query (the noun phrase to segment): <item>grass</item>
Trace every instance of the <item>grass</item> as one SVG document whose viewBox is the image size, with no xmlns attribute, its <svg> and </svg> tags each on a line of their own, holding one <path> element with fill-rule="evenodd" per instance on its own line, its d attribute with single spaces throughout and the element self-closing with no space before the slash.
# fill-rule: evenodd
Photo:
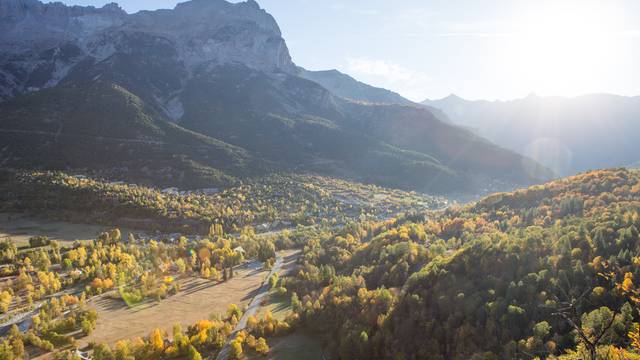
<svg viewBox="0 0 640 360">
<path fill-rule="evenodd" d="M 270 360 L 296 360 L 300 359 L 311 360 L 319 360 L 323 359 L 322 354 L 322 344 L 314 337 L 301 331 L 298 331 L 284 337 L 269 339 L 270 351 L 268 355 L 264 357 L 259 355 L 250 355 L 246 358 L 253 360 L 263 359 Z"/>
<path fill-rule="evenodd" d="M 260 286 L 266 274 L 263 270 L 242 269 L 237 271 L 233 279 L 223 283 L 193 277 L 181 280 L 181 292 L 159 302 L 153 301 L 146 301 L 137 306 L 130 308 L 120 299 L 115 299 L 105 296 L 90 300 L 89 305 L 98 311 L 99 316 L 95 331 L 89 336 L 81 340 L 81 347 L 92 341 L 98 343 L 104 342 L 112 345 L 120 339 L 128 339 L 147 336 L 153 330 L 157 328 L 171 333 L 174 324 L 179 323 L 185 328 L 203 319 L 207 319 L 214 314 L 224 314 L 229 304 L 233 303 L 241 307 L 249 303 L 255 292 Z"/>
<path fill-rule="evenodd" d="M 61 221 L 54 221 L 36 217 L 27 216 L 23 214 L 7 213 L 0 213 L 0 241 L 10 238 L 19 248 L 24 247 L 29 245 L 29 237 L 45 235 L 51 240 L 54 240 L 68 244 L 78 240 L 82 241 L 85 240 L 95 239 L 98 234 L 111 228 L 107 226 L 102 226 L 72 223 Z M 130 229 L 120 229 L 125 237 L 129 232 L 140 233 Z"/>
<path fill-rule="evenodd" d="M 271 293 L 266 302 L 262 306 L 256 315 L 257 318 L 262 318 L 267 311 L 270 311 L 275 319 L 279 320 L 283 320 L 292 312 L 291 305 L 290 294 L 286 294 L 285 296 L 281 297 Z"/>
</svg>

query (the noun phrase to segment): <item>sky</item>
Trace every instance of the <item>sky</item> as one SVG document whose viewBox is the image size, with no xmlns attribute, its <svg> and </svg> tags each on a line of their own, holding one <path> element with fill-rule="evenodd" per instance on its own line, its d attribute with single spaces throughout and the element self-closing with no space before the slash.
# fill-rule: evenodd
<svg viewBox="0 0 640 360">
<path fill-rule="evenodd" d="M 274 16 L 280 27 L 295 63 L 311 70 L 337 69 L 369 84 L 393 90 L 414 101 L 444 97 L 452 93 L 468 99 L 504 100 L 523 97 L 533 93 L 543 96 L 573 96 L 591 93 L 612 93 L 622 95 L 640 95 L 640 1 L 633 0 L 314 0 L 257 0 L 262 7 Z M 119 4 L 128 12 L 174 7 L 178 0 L 120 0 Z M 108 0 L 62 0 L 68 4 L 103 6 Z"/>
</svg>

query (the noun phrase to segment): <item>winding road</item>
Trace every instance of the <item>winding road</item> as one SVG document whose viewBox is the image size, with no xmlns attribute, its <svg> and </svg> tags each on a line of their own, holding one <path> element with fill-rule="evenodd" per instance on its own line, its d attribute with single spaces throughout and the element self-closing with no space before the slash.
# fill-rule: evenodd
<svg viewBox="0 0 640 360">
<path fill-rule="evenodd" d="M 216 358 L 216 360 L 226 360 L 230 359 L 230 353 L 231 349 L 230 344 L 236 337 L 238 333 L 246 328 L 248 318 L 254 315 L 261 306 L 262 302 L 268 294 L 270 287 L 269 278 L 280 270 L 283 264 L 283 260 L 282 255 L 277 255 L 276 260 L 270 272 L 259 289 L 257 294 L 251 301 L 248 307 L 234 329 Z"/>
</svg>

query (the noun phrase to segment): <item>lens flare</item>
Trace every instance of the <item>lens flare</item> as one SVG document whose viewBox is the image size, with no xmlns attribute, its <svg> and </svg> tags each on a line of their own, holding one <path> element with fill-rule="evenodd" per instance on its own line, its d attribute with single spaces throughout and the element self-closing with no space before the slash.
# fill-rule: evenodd
<svg viewBox="0 0 640 360">
<path fill-rule="evenodd" d="M 544 165 L 553 171 L 557 175 L 565 175 L 570 170 L 573 156 L 572 151 L 557 138 L 543 137 L 545 138 L 539 138 L 527 145 L 524 152 L 526 156 Z"/>
</svg>

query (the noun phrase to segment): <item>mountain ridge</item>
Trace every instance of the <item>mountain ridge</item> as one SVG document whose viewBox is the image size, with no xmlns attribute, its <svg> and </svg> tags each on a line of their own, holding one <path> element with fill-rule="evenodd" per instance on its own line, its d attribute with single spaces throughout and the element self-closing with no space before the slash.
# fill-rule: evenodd
<svg viewBox="0 0 640 360">
<path fill-rule="evenodd" d="M 544 97 L 532 94 L 524 98 L 506 101 L 468 100 L 457 97 L 448 97 L 438 100 L 425 100 L 424 104 L 437 107 L 444 111 L 455 124 L 469 128 L 499 145 L 534 158 L 545 165 L 551 167 L 560 175 L 567 175 L 598 168 L 628 165 L 638 160 L 635 155 L 640 149 L 633 135 L 640 131 L 637 120 L 640 115 L 640 96 L 631 97 L 611 94 L 596 93 L 572 97 L 562 97 L 558 96 Z"/>
<path fill-rule="evenodd" d="M 24 49 L 0 59 L 0 92 L 6 100 L 0 106 L 0 130 L 20 130 L 19 117 L 30 125 L 29 131 L 47 130 L 54 124 L 62 129 L 59 137 L 38 139 L 48 145 L 42 148 L 36 139 L 23 138 L 23 144 L 7 140 L 4 162 L 18 167 L 21 159 L 31 159 L 32 166 L 62 168 L 90 167 L 103 171 L 105 167 L 116 167 L 118 158 L 136 169 L 146 160 L 135 153 L 146 154 L 148 174 L 140 174 L 144 181 L 152 182 L 157 174 L 162 174 L 163 184 L 197 173 L 209 174 L 196 181 L 199 185 L 208 178 L 227 182 L 272 171 L 309 171 L 384 185 L 432 192 L 469 191 L 534 183 L 552 176 L 548 170 L 517 154 L 500 148 L 469 132 L 450 124 L 428 108 L 411 102 L 388 90 L 371 87 L 337 71 L 323 72 L 337 78 L 346 90 L 341 92 L 324 80 L 312 81 L 299 74 L 311 74 L 294 65 L 275 19 L 254 2 L 231 3 L 221 0 L 192 0 L 169 10 L 144 11 L 122 15 L 117 6 L 59 11 L 40 29 L 69 29 L 74 31 L 53 32 L 53 45 L 43 46 L 42 42 L 23 39 Z M 75 128 L 84 129 L 92 136 L 121 139 L 142 138 L 161 139 L 155 146 L 136 144 L 135 149 L 126 149 L 132 142 L 122 142 L 116 147 L 85 141 L 79 154 L 74 152 L 72 143 L 60 139 L 73 133 Z M 168 136 L 179 136 L 188 144 L 206 142 L 213 156 L 176 147 Z M 108 158 L 78 159 L 83 154 L 100 153 L 105 147 L 119 155 Z M 13 32 L 33 26 L 33 19 L 13 17 Z M 73 97 L 96 106 L 78 114 Z M 56 162 L 44 161 L 57 145 L 70 153 L 57 152 Z M 33 36 L 49 37 L 33 27 Z M 93 16 L 97 13 L 107 22 L 96 22 Z M 103 101 L 116 98 L 109 108 Z M 30 102 L 28 106 L 20 106 L 26 97 Z"/>
</svg>

